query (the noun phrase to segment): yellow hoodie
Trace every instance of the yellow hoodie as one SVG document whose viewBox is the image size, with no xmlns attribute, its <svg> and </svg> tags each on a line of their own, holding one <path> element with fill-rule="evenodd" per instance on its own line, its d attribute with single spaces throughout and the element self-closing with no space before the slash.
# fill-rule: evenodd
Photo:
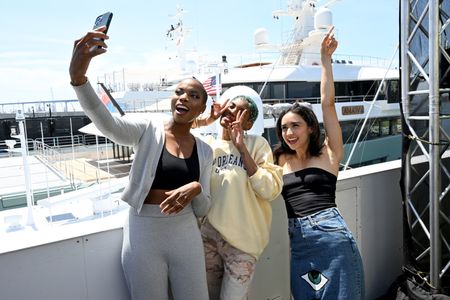
<svg viewBox="0 0 450 300">
<path fill-rule="evenodd" d="M 211 208 L 207 216 L 210 223 L 222 236 L 226 241 L 236 248 L 257 258 L 259 257 L 268 243 L 272 217 L 271 201 L 281 193 L 282 187 L 282 168 L 273 164 L 272 151 L 267 141 L 263 137 L 254 135 L 246 135 L 244 141 L 250 154 L 258 166 L 258 171 L 249 178 L 245 169 L 242 157 L 232 142 L 221 139 L 215 139 L 211 136 L 206 139 L 213 150 L 213 165 L 211 177 Z"/>
</svg>

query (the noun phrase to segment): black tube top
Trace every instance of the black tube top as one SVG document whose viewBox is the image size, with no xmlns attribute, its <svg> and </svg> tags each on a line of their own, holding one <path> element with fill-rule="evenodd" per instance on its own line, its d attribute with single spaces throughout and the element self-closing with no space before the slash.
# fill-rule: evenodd
<svg viewBox="0 0 450 300">
<path fill-rule="evenodd" d="M 174 156 L 166 149 L 165 145 L 160 157 L 156 171 L 156 175 L 151 188 L 156 189 L 172 190 L 191 182 L 198 181 L 200 176 L 199 163 L 196 144 L 194 144 L 194 148 L 190 157 L 185 159 Z"/>
<path fill-rule="evenodd" d="M 335 196 L 337 177 L 329 172 L 319 168 L 311 167 L 313 168 L 307 168 L 294 172 L 283 175 L 284 185 L 283 183 L 282 195 L 285 201 L 288 218 L 294 218 L 307 216 L 327 208 L 336 207 L 335 200 Z"/>
</svg>

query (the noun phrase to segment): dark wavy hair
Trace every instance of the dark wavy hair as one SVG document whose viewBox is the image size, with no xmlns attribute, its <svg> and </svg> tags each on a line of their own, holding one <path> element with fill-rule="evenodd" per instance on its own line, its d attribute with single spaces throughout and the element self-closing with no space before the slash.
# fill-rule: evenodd
<svg viewBox="0 0 450 300">
<path fill-rule="evenodd" d="M 315 114 L 312 109 L 312 105 L 307 102 L 295 102 L 290 108 L 286 109 L 280 114 L 276 123 L 276 133 L 280 143 L 276 145 L 273 153 L 274 157 L 274 161 L 278 164 L 279 157 L 283 154 L 292 154 L 297 153 L 293 150 L 287 145 L 282 136 L 282 129 L 281 122 L 283 117 L 289 112 L 295 113 L 301 117 L 312 130 L 308 147 L 308 151 L 311 156 L 320 156 L 323 145 L 320 138 L 320 128 L 318 120 Z"/>
</svg>

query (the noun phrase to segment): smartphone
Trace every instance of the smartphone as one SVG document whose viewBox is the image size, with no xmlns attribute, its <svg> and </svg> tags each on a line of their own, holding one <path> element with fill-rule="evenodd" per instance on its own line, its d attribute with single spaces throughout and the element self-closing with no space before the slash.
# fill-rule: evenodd
<svg viewBox="0 0 450 300">
<path fill-rule="evenodd" d="M 109 28 L 113 15 L 113 13 L 111 12 L 107 12 L 103 14 L 98 16 L 95 21 L 93 28 L 94 30 L 102 26 L 106 26 L 106 30 L 102 32 L 104 32 L 106 34 Z M 97 46 L 97 48 L 94 46 L 89 50 L 92 51 L 102 47 L 101 46 Z"/>
<path fill-rule="evenodd" d="M 106 26 L 106 30 L 103 32 L 106 34 L 109 28 L 113 15 L 113 13 L 111 12 L 107 12 L 103 14 L 98 16 L 95 21 L 93 28 L 94 30 L 100 27 L 105 25 Z"/>
</svg>

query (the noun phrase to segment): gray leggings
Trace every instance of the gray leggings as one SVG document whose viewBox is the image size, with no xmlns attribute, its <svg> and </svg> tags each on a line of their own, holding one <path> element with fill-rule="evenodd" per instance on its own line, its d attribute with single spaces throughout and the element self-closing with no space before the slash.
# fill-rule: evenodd
<svg viewBox="0 0 450 300">
<path fill-rule="evenodd" d="M 159 205 L 144 205 L 139 215 L 134 208 L 130 208 L 128 219 L 125 223 L 123 232 L 122 263 L 127 284 L 133 300 L 162 300 L 169 299 L 169 285 L 174 300 L 199 300 L 208 298 L 204 252 L 200 233 L 197 222 L 190 205 L 178 214 L 168 216 L 161 214 Z"/>
</svg>

